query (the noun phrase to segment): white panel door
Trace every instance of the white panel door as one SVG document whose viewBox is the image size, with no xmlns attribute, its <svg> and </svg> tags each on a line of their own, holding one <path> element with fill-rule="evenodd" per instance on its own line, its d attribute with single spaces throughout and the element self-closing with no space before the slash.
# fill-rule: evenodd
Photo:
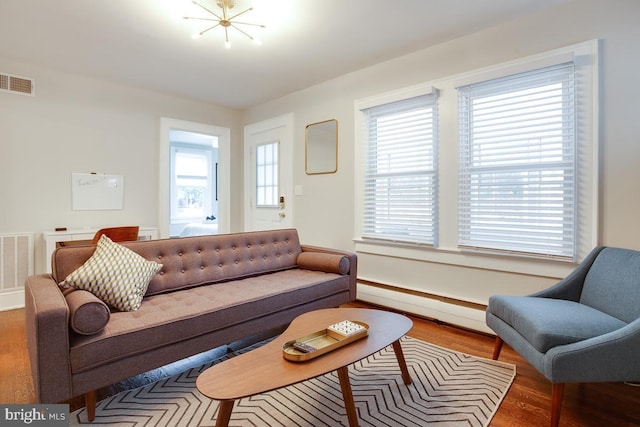
<svg viewBox="0 0 640 427">
<path fill-rule="evenodd" d="M 263 230 L 292 227 L 291 208 L 291 166 L 292 114 L 245 126 L 245 230 Z"/>
</svg>

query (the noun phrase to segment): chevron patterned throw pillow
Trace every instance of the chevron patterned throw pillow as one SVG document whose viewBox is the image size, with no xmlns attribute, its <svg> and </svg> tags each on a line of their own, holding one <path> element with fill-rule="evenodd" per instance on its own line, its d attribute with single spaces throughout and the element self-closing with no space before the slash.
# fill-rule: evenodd
<svg viewBox="0 0 640 427">
<path fill-rule="evenodd" d="M 147 260 L 129 249 L 110 240 L 107 236 L 102 235 L 93 254 L 81 267 L 69 274 L 59 286 L 87 290 L 107 304 L 120 311 L 133 311 L 139 308 L 151 278 L 162 268 L 162 264 Z"/>
</svg>

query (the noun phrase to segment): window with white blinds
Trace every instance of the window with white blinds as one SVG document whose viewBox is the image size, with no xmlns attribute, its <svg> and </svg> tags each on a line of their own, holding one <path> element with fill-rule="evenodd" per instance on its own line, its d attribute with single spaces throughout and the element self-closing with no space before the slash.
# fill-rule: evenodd
<svg viewBox="0 0 640 427">
<path fill-rule="evenodd" d="M 362 238 L 405 243 L 436 245 L 438 232 L 437 217 L 438 208 L 437 133 L 437 95 L 433 93 L 363 109 L 365 149 L 362 218 Z"/>
<path fill-rule="evenodd" d="M 472 84 L 458 88 L 459 110 L 459 206 L 458 243 L 461 248 L 468 248 L 576 260 L 577 191 L 576 152 L 576 87 L 573 62 L 571 62 Z"/>
</svg>

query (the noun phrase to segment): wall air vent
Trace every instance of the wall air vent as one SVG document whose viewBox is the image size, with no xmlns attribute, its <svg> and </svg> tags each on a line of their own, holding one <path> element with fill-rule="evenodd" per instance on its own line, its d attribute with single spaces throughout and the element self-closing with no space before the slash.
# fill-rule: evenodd
<svg viewBox="0 0 640 427">
<path fill-rule="evenodd" d="M 0 73 L 0 92 L 8 92 L 34 96 L 34 83 L 33 79 L 26 78 L 24 77 L 20 77 L 4 73 Z"/>
</svg>

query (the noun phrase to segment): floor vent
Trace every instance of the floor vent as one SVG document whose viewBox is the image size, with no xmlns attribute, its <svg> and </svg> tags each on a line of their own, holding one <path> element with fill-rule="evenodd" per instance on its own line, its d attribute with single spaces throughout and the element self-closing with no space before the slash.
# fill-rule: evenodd
<svg viewBox="0 0 640 427">
<path fill-rule="evenodd" d="M 26 277 L 34 273 L 34 233 L 14 233 L 12 234 L 0 234 L 0 295 L 23 289 Z"/>
<path fill-rule="evenodd" d="M 5 92 L 15 93 L 34 96 L 34 83 L 33 79 L 11 75 L 10 74 L 0 73 L 0 91 Z"/>
</svg>

